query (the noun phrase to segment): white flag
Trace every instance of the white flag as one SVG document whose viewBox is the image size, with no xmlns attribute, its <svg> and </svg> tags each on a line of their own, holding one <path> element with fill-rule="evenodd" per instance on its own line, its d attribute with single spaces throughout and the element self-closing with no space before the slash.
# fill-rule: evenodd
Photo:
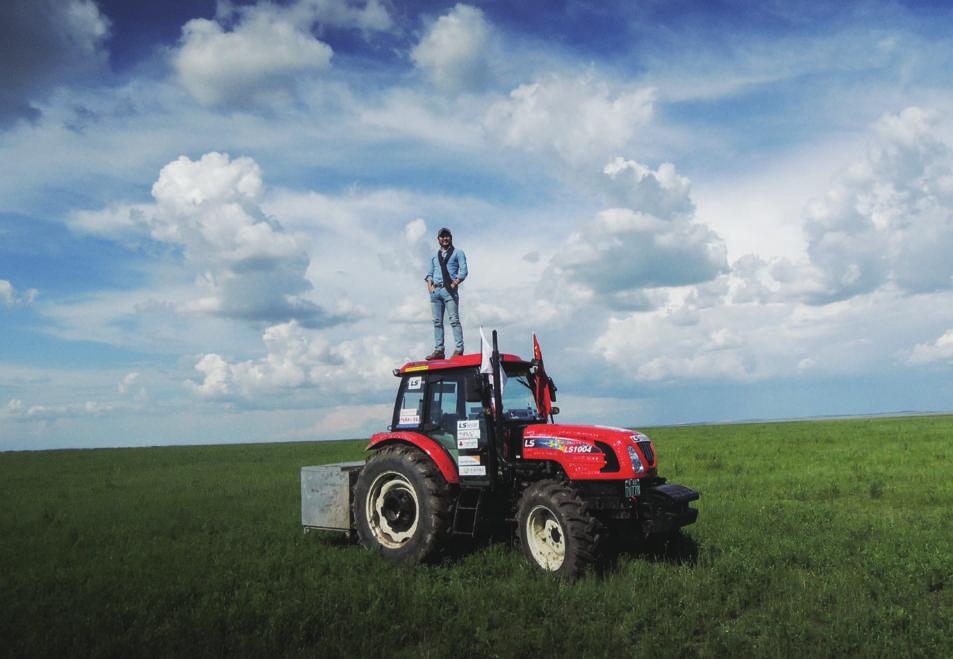
<svg viewBox="0 0 953 659">
<path fill-rule="evenodd" d="M 481 362 L 480 373 L 493 375 L 492 360 L 492 345 L 486 339 L 482 325 L 480 328 L 481 348 Z M 505 387 L 507 378 L 504 369 L 500 368 L 500 378 L 501 394 Z M 491 383 L 492 386 L 492 378 Z"/>
</svg>

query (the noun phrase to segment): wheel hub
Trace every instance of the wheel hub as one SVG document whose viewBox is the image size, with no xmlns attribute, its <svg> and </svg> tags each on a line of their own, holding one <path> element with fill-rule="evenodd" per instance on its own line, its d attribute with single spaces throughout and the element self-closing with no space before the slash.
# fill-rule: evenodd
<svg viewBox="0 0 953 659">
<path fill-rule="evenodd" d="M 414 487 L 403 474 L 391 471 L 380 474 L 371 485 L 366 501 L 366 514 L 370 529 L 379 543 L 390 549 L 398 549 L 412 539 L 418 527 L 419 515 L 419 501 Z"/>
<path fill-rule="evenodd" d="M 526 536 L 529 550 L 534 560 L 545 570 L 554 571 L 558 570 L 565 560 L 566 548 L 564 535 L 562 527 L 556 515 L 545 506 L 538 505 L 528 515 L 526 525 Z"/>
<path fill-rule="evenodd" d="M 392 490 L 385 494 L 381 512 L 391 528 L 396 531 L 403 532 L 410 528 L 416 519 L 416 507 L 414 499 L 404 490 Z"/>
</svg>

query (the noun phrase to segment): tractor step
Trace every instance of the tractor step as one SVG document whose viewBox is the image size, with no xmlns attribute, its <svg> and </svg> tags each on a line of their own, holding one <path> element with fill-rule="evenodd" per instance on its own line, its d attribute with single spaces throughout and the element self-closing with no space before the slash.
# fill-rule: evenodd
<svg viewBox="0 0 953 659">
<path fill-rule="evenodd" d="M 481 507 L 485 490 L 480 488 L 461 487 L 455 508 L 451 531 L 452 535 L 475 537 L 479 521 Z"/>
</svg>

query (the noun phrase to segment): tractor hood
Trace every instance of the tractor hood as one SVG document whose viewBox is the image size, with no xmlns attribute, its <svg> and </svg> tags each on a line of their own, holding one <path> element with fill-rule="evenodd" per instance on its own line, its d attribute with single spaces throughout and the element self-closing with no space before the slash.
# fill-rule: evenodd
<svg viewBox="0 0 953 659">
<path fill-rule="evenodd" d="M 560 464 L 570 478 L 587 479 L 626 478 L 638 478 L 655 475 L 655 459 L 654 450 L 648 437 L 640 432 L 613 427 L 554 424 L 528 425 L 524 430 L 522 445 L 525 459 L 552 460 Z"/>
<path fill-rule="evenodd" d="M 593 443 L 597 441 L 614 445 L 618 442 L 623 446 L 632 442 L 649 441 L 648 437 L 640 432 L 621 428 L 602 426 L 575 425 L 557 424 L 541 424 L 527 426 L 524 432 L 524 438 L 541 438 L 550 437 L 577 440 Z"/>
</svg>

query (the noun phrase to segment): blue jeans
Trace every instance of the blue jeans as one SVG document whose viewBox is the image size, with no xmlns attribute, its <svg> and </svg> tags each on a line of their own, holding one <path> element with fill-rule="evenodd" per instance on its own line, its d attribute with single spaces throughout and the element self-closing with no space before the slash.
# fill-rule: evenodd
<svg viewBox="0 0 953 659">
<path fill-rule="evenodd" d="M 445 287 L 435 288 L 431 296 L 431 304 L 434 328 L 435 350 L 444 351 L 444 325 L 443 320 L 445 308 L 448 313 L 455 343 L 455 348 L 462 353 L 464 346 L 462 328 L 459 317 L 459 294 L 453 295 Z"/>
</svg>

